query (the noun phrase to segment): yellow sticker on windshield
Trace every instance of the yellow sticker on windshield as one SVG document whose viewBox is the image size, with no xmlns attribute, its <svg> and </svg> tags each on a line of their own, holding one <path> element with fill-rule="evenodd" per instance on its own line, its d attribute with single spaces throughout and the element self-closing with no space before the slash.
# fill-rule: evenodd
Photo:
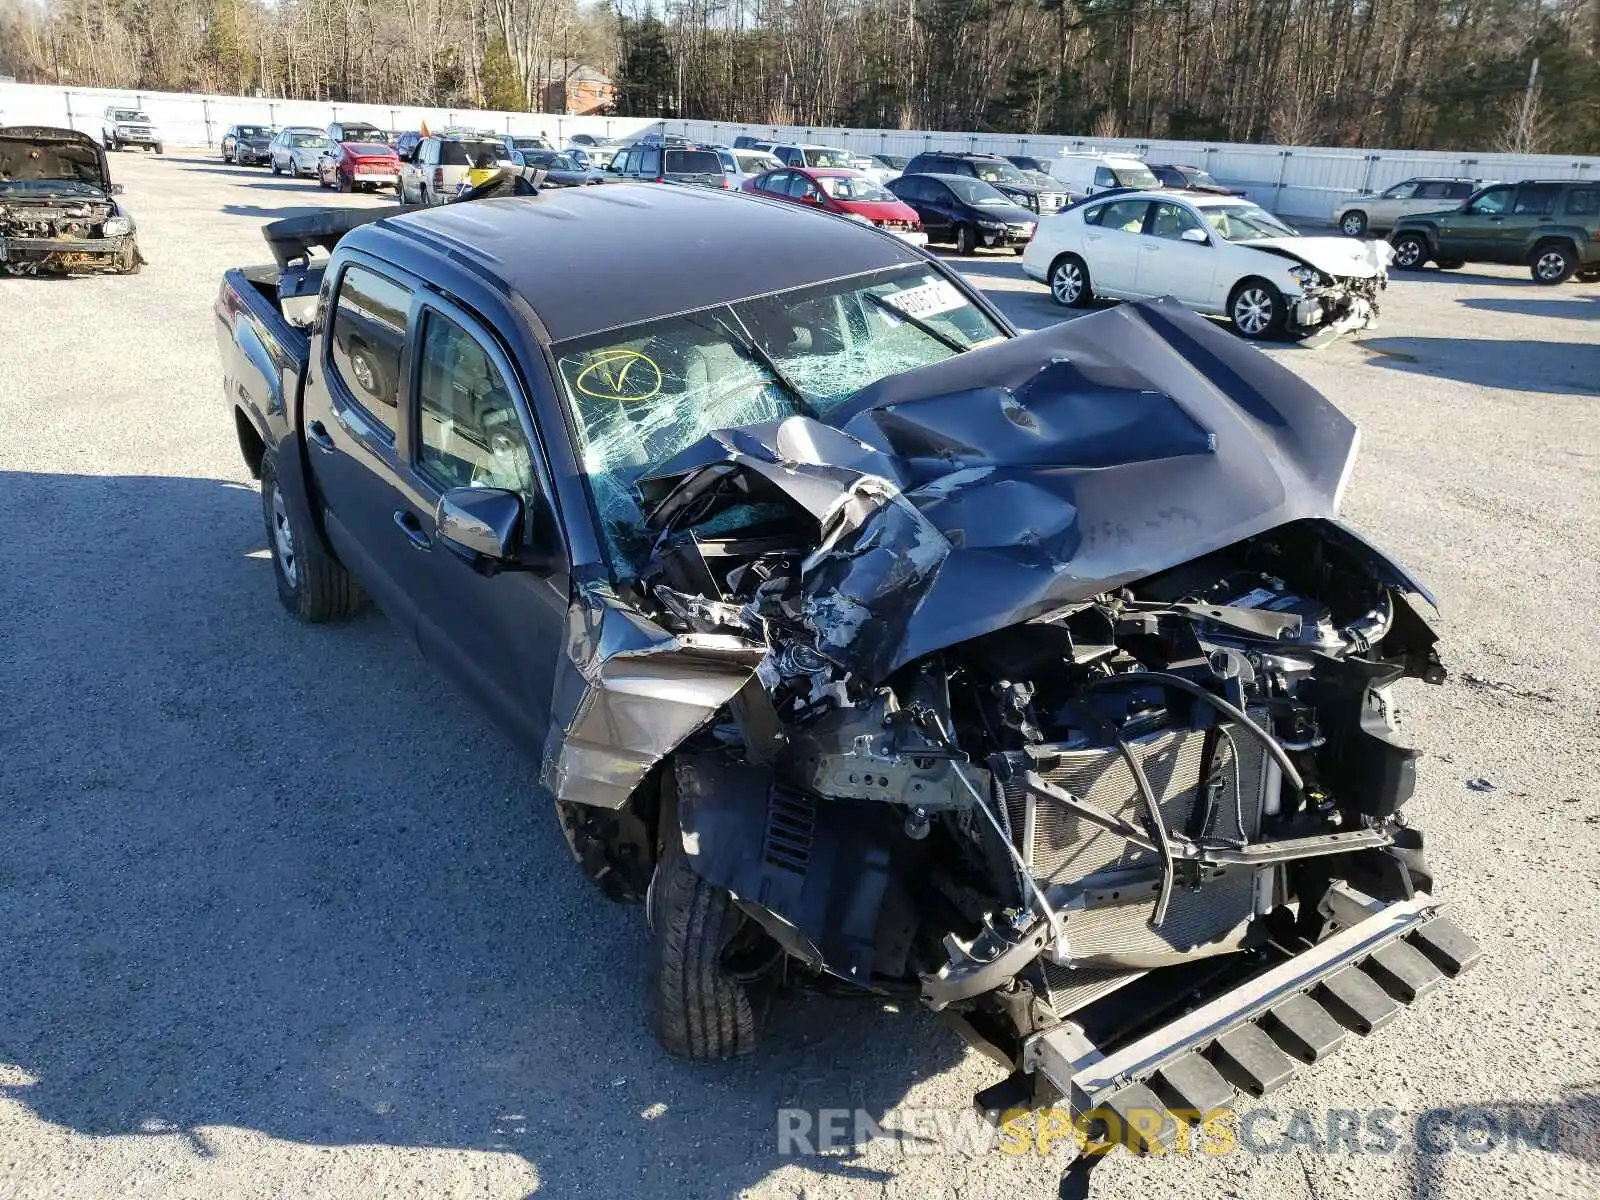
<svg viewBox="0 0 1600 1200">
<path fill-rule="evenodd" d="M 655 361 L 641 352 L 627 349 L 613 349 L 597 352 L 577 376 L 574 385 L 582 394 L 598 399 L 637 402 L 648 400 L 660 393 L 663 383 L 662 371 Z"/>
</svg>

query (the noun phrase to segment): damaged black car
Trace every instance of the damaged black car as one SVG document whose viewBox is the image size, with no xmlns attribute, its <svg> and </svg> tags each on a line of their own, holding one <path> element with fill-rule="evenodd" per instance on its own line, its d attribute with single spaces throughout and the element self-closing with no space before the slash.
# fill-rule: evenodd
<svg viewBox="0 0 1600 1200">
<path fill-rule="evenodd" d="M 1082 1115 L 1161 1111 L 1148 1140 L 1169 1136 L 1172 1114 L 1200 1114 L 1269 1089 L 1355 1032 L 1366 1034 L 1479 955 L 1471 939 L 1440 912 L 1420 833 L 1405 821 L 1418 756 L 1398 731 L 1404 684 L 1444 680 L 1428 591 L 1338 518 L 1357 430 L 1325 397 L 1263 355 L 1171 301 L 1133 303 L 1023 336 L 953 269 L 871 227 L 742 195 L 622 184 L 388 215 L 333 215 L 267 227 L 279 266 L 229 272 L 217 304 L 225 396 L 261 495 L 280 598 L 304 621 L 344 616 L 370 596 L 537 761 L 576 861 L 609 898 L 643 903 L 653 934 L 650 1022 L 667 1051 L 698 1060 L 754 1050 L 764 1008 L 783 987 L 817 985 L 921 1002 L 1003 1067 L 984 1110 L 1065 1102 Z M 701 241 L 718 246 L 719 271 L 680 272 L 678 254 Z M 317 293 L 320 315 L 290 305 Z"/>
<path fill-rule="evenodd" d="M 14 275 L 93 272 L 135 274 L 145 262 L 138 247 L 134 221 L 117 198 L 122 189 L 111 182 L 105 149 L 90 136 L 64 127 L 0 126 L 0 273 Z"/>
</svg>

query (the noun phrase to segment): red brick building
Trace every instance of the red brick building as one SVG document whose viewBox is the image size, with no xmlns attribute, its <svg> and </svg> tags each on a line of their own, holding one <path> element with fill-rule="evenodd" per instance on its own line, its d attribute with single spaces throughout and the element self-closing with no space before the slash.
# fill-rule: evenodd
<svg viewBox="0 0 1600 1200">
<path fill-rule="evenodd" d="M 540 110 L 551 114 L 583 115 L 611 111 L 616 100 L 616 85 L 604 73 L 573 60 L 558 59 L 547 64 L 545 84 L 539 93 L 541 98 Z"/>
</svg>

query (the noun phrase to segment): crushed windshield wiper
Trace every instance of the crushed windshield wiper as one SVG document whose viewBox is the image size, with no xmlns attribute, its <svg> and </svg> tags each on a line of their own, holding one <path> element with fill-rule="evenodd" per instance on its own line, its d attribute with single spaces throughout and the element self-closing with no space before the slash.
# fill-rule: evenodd
<svg viewBox="0 0 1600 1200">
<path fill-rule="evenodd" d="M 714 318 L 715 324 L 728 335 L 737 347 L 767 371 L 770 375 L 788 395 L 800 414 L 814 418 L 820 416 L 794 383 L 763 348 L 758 345 L 737 313 L 733 313 L 734 320 L 739 324 L 737 330 L 720 316 Z"/>
<path fill-rule="evenodd" d="M 957 354 L 966 353 L 967 347 L 922 319 L 903 311 L 871 291 L 861 293 L 868 302 L 897 319 L 904 321 Z"/>
</svg>

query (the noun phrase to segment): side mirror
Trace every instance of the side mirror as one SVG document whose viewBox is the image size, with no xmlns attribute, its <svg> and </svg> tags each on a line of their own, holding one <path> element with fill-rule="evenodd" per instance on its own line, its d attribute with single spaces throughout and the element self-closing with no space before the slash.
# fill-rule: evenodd
<svg viewBox="0 0 1600 1200">
<path fill-rule="evenodd" d="M 1199 244 L 1208 244 L 1209 240 L 1208 236 L 1203 230 L 1196 228 L 1190 227 L 1183 230 L 1180 236 L 1181 240 L 1188 242 Z"/>
<path fill-rule="evenodd" d="M 448 489 L 439 499 L 435 514 L 436 536 L 450 549 L 487 574 L 515 562 L 520 545 L 524 518 L 524 502 L 516 493 L 502 489 L 466 487 Z"/>
</svg>

